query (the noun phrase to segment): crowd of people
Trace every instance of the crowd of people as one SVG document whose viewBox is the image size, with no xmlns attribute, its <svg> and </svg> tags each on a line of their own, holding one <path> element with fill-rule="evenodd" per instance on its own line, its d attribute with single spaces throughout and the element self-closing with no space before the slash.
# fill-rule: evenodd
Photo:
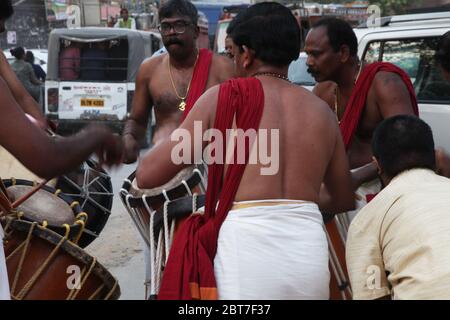
<svg viewBox="0 0 450 320">
<path fill-rule="evenodd" d="M 196 46 L 199 34 L 197 9 L 189 0 L 169 0 L 158 9 L 161 36 L 166 51 L 143 62 L 136 77 L 136 86 L 129 118 L 120 139 L 103 127 L 89 126 L 74 136 L 53 140 L 43 133 L 48 124 L 24 88 L 28 89 L 21 74 L 34 72 L 32 66 L 23 61 L 26 52 L 17 52 L 15 66 L 6 65 L 4 55 L 0 56 L 0 99 L 4 114 L 0 119 L 0 143 L 31 170 L 44 177 L 53 177 L 71 169 L 95 151 L 106 166 L 137 162 L 136 183 L 140 189 L 151 189 L 165 184 L 180 171 L 198 162 L 220 137 L 228 137 L 227 129 L 246 134 L 251 131 L 258 133 L 240 148 L 234 146 L 232 139 L 214 148 L 213 156 L 232 154 L 223 161 L 208 162 L 208 184 L 203 214 L 192 215 L 179 228 L 165 266 L 158 299 L 330 299 L 329 245 L 324 222 L 335 221 L 334 216 L 347 215 L 351 222 L 346 241 L 346 262 L 354 299 L 450 299 L 450 253 L 449 178 L 439 175 L 450 160 L 443 150 L 435 150 L 431 128 L 420 117 L 416 96 L 408 75 L 394 64 L 379 62 L 368 64 L 360 60 L 357 54 L 357 37 L 349 24 L 337 18 L 326 18 L 317 22 L 307 34 L 304 45 L 308 70 L 318 83 L 312 92 L 289 82 L 287 75 L 289 64 L 299 57 L 302 36 L 297 20 L 288 8 L 278 3 L 266 2 L 253 5 L 238 14 L 227 28 L 227 57 Z M 450 81 L 450 32 L 442 37 L 435 59 L 444 76 Z M 156 117 L 153 146 L 143 157 L 139 158 L 140 141 L 144 138 L 152 108 Z M 275 170 L 267 174 L 267 165 L 254 148 L 261 148 L 261 136 L 270 136 L 269 154 L 276 155 Z M 0 247 L 0 297 L 8 299 L 8 280 Z M 13 13 L 10 0 L 0 4 L 0 27 L 4 32 L 4 23 Z M 174 161 L 173 154 L 180 141 L 173 138 L 182 136 L 188 147 L 181 162 Z M 134 28 L 126 10 L 122 10 L 118 27 Z M 26 112 L 35 117 L 40 128 L 30 125 Z M 201 140 L 215 129 L 214 139 Z M 151 269 L 146 267 L 146 282 L 151 279 Z M 258 154 L 256 163 L 249 160 L 254 153 Z M 79 48 L 68 48 L 79 56 Z M 18 138 L 27 144 L 17 144 Z M 147 262 L 149 248 L 145 246 Z"/>
</svg>

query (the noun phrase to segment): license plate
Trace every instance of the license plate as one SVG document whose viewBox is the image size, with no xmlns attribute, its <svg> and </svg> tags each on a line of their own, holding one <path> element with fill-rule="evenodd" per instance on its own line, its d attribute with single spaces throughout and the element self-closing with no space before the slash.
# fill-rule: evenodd
<svg viewBox="0 0 450 320">
<path fill-rule="evenodd" d="M 104 100 L 102 99 L 81 99 L 80 104 L 81 107 L 104 107 Z"/>
</svg>

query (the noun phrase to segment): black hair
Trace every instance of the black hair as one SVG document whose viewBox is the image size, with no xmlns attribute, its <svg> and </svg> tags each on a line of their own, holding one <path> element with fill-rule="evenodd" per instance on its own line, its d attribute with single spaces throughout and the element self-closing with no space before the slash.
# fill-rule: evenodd
<svg viewBox="0 0 450 320">
<path fill-rule="evenodd" d="M 329 42 L 334 51 L 336 52 L 340 50 L 342 45 L 345 45 L 349 47 L 350 54 L 353 58 L 357 56 L 358 43 L 357 38 L 350 24 L 343 20 L 335 18 L 324 18 L 316 22 L 313 26 L 313 28 L 324 27 L 327 29 L 327 34 Z"/>
<path fill-rule="evenodd" d="M 239 13 L 230 24 L 227 31 L 235 44 L 239 47 L 242 53 L 244 45 L 255 52 L 255 58 L 274 66 L 284 66 L 297 59 L 300 52 L 300 30 L 297 21 L 290 10 L 281 4 L 274 2 L 263 2 L 251 6 Z"/>
<path fill-rule="evenodd" d="M 13 55 L 16 59 L 20 59 L 25 55 L 25 51 L 23 47 L 17 47 L 15 48 L 10 50 L 11 55 Z"/>
<path fill-rule="evenodd" d="M 436 61 L 445 71 L 450 72 L 450 31 L 449 31 L 443 35 L 440 39 L 437 51 L 436 50 L 435 59 Z"/>
<path fill-rule="evenodd" d="M 436 164 L 434 142 L 431 127 L 416 116 L 408 115 L 399 115 L 386 119 L 380 123 L 374 132 L 372 140 L 372 146 L 373 154 L 379 163 L 380 166 L 388 177 L 392 178 L 404 171 L 415 168 L 425 168 L 435 170 Z"/>
<path fill-rule="evenodd" d="M 0 0 L 0 19 L 7 19 L 9 18 L 13 15 L 14 11 L 11 1 L 12 0 Z"/>
<path fill-rule="evenodd" d="M 197 26 L 198 20 L 198 12 L 196 8 L 190 1 L 184 0 L 169 0 L 162 5 L 159 10 L 159 19 L 168 18 L 172 17 L 175 15 L 177 15 L 189 17 L 193 25 Z"/>
<path fill-rule="evenodd" d="M 34 55 L 32 51 L 27 51 L 25 54 L 25 61 L 26 61 L 32 64 L 34 63 L 35 59 Z"/>
</svg>

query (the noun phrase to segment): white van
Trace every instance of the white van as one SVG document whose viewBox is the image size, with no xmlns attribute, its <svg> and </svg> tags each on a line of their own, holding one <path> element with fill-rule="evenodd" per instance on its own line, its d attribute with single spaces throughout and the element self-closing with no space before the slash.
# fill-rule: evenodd
<svg viewBox="0 0 450 320">
<path fill-rule="evenodd" d="M 373 28 L 362 27 L 354 29 L 358 39 L 358 54 L 361 59 L 368 62 L 383 61 L 394 63 L 407 72 L 413 84 L 418 101 L 420 117 L 426 121 L 432 128 L 436 147 L 442 147 L 450 153 L 450 84 L 443 78 L 434 61 L 434 56 L 440 37 L 450 30 L 450 12 L 432 13 L 395 16 L 381 18 L 379 27 Z"/>
<path fill-rule="evenodd" d="M 101 122 L 109 126 L 116 132 L 121 132 L 130 110 L 135 88 L 135 80 L 138 69 L 142 62 L 161 47 L 161 39 L 159 33 L 125 29 L 88 27 L 71 29 L 55 29 L 50 33 L 48 51 L 48 71 L 45 86 L 45 115 L 58 123 L 58 133 L 71 133 L 76 131 L 86 124 L 92 122 Z M 76 61 L 71 65 L 70 61 Z"/>
</svg>

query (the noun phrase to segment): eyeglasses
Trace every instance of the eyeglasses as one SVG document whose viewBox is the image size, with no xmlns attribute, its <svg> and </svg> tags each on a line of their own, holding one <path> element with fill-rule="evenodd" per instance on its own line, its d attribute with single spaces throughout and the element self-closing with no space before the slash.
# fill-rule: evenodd
<svg viewBox="0 0 450 320">
<path fill-rule="evenodd" d="M 178 34 L 182 34 L 186 31 L 186 27 L 190 25 L 191 25 L 191 23 L 184 21 L 177 21 L 172 24 L 168 23 L 162 23 L 158 26 L 158 30 L 163 34 L 169 34 L 171 29 L 172 29 Z"/>
</svg>

